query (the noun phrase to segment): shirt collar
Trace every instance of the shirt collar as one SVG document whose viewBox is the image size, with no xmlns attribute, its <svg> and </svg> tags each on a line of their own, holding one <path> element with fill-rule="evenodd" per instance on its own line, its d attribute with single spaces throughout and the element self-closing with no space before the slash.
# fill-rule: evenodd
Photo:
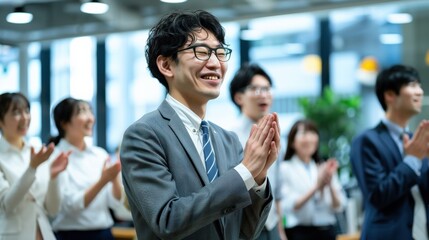
<svg viewBox="0 0 429 240">
<path fill-rule="evenodd" d="M 63 138 L 62 137 L 57 146 L 62 149 L 66 149 L 70 150 L 74 153 L 89 151 L 91 151 L 91 147 L 90 149 L 88 142 L 85 141 L 85 149 L 81 150 L 79 149 L 75 146 L 68 142 L 66 139 Z"/>
<path fill-rule="evenodd" d="M 381 120 L 385 125 L 387 128 L 389 132 L 392 136 L 398 138 L 398 140 L 402 133 L 408 131 L 408 127 L 407 127 L 404 129 L 398 125 L 394 123 L 386 118 L 385 118 Z"/>
<path fill-rule="evenodd" d="M 9 150 L 20 151 L 24 150 L 25 149 L 30 147 L 28 143 L 24 138 L 23 142 L 24 140 L 24 147 L 21 149 L 19 149 L 9 143 L 5 138 L 0 136 L 0 151 L 5 152 Z"/>
<path fill-rule="evenodd" d="M 290 161 L 293 162 L 294 162 L 307 167 L 313 165 L 315 165 L 316 164 L 314 160 L 315 159 L 311 159 L 309 163 L 306 163 L 299 158 L 295 153 L 291 158 Z"/>
<path fill-rule="evenodd" d="M 175 111 L 184 124 L 186 128 L 193 130 L 199 130 L 202 119 L 187 107 L 175 99 L 169 94 L 167 94 L 166 99 L 166 100 Z"/>
<path fill-rule="evenodd" d="M 251 129 L 251 126 L 256 123 L 251 119 L 245 115 L 244 114 L 240 114 L 239 120 L 241 124 L 240 125 L 244 126 L 245 129 Z"/>
</svg>

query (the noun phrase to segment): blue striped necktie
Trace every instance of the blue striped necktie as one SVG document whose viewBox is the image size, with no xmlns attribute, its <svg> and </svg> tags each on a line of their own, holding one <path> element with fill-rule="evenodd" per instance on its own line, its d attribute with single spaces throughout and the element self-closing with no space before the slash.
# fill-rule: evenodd
<svg viewBox="0 0 429 240">
<path fill-rule="evenodd" d="M 208 123 L 205 121 L 201 121 L 201 126 L 203 134 L 203 149 L 205 161 L 207 175 L 210 183 L 211 182 L 218 176 L 218 169 L 216 163 L 214 152 L 212 146 L 208 129 Z"/>
</svg>

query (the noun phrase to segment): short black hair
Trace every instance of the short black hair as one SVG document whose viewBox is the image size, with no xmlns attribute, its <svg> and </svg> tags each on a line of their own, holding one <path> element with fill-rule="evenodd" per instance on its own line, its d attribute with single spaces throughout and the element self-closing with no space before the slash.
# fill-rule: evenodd
<svg viewBox="0 0 429 240">
<path fill-rule="evenodd" d="M 262 67 L 255 63 L 244 63 L 236 73 L 230 83 L 229 89 L 230 93 L 230 97 L 233 102 L 239 109 L 241 112 L 241 106 L 236 103 L 234 97 L 236 93 L 244 91 L 246 87 L 250 85 L 253 77 L 256 75 L 261 75 L 267 79 L 271 87 L 272 85 L 272 81 L 270 77 L 267 73 Z"/>
<path fill-rule="evenodd" d="M 173 60 L 177 60 L 177 52 L 190 38 L 192 43 L 196 41 L 195 31 L 200 30 L 201 29 L 212 33 L 222 45 L 225 45 L 225 31 L 216 17 L 207 11 L 201 10 L 197 10 L 195 11 L 176 11 L 165 16 L 150 30 L 145 52 L 148 67 L 153 77 L 157 78 L 161 84 L 165 86 L 168 92 L 168 84 L 165 78 L 158 68 L 157 63 L 157 57 L 161 55 L 165 57 L 172 57 Z"/>
<path fill-rule="evenodd" d="M 384 97 L 384 93 L 387 91 L 392 91 L 396 94 L 399 95 L 400 90 L 403 86 L 408 84 L 412 82 L 416 82 L 421 83 L 420 78 L 417 70 L 411 66 L 407 66 L 398 64 L 399 65 L 394 65 L 384 70 L 379 73 L 376 80 L 375 91 L 378 99 L 384 111 L 388 109 Z"/>
</svg>

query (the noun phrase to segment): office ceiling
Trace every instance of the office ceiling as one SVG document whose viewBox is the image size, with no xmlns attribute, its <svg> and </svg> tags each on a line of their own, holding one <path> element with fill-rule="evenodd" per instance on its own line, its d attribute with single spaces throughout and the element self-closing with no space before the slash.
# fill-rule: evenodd
<svg viewBox="0 0 429 240">
<path fill-rule="evenodd" d="M 157 0 L 100 0 L 109 4 L 110 8 L 106 14 L 100 15 L 91 15 L 80 12 L 80 6 L 83 0 L 0 0 L 0 44 L 14 45 L 36 41 L 48 41 L 54 39 L 90 35 L 97 35 L 109 33 L 151 28 L 164 14 L 176 9 L 203 9 L 209 11 L 215 15 L 222 21 L 245 21 L 251 18 L 303 12 L 322 12 L 333 9 L 379 4 L 428 4 L 429 0 L 189 0 L 183 3 L 170 4 L 161 2 Z M 19 6 L 24 6 L 26 11 L 33 13 L 33 21 L 28 24 L 19 25 L 6 22 L 6 15 Z"/>
</svg>

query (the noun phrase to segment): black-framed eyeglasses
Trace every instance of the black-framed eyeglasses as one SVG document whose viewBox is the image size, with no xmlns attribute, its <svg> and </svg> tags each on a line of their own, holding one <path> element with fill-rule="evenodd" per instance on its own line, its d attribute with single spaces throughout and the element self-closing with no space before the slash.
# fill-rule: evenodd
<svg viewBox="0 0 429 240">
<path fill-rule="evenodd" d="M 229 60 L 231 55 L 232 50 L 228 48 L 224 47 L 211 48 L 205 45 L 195 45 L 182 49 L 181 49 L 176 52 L 179 52 L 187 50 L 192 49 L 196 58 L 200 60 L 205 61 L 209 60 L 212 54 L 212 52 L 214 52 L 218 60 L 222 62 L 225 62 Z"/>
</svg>

